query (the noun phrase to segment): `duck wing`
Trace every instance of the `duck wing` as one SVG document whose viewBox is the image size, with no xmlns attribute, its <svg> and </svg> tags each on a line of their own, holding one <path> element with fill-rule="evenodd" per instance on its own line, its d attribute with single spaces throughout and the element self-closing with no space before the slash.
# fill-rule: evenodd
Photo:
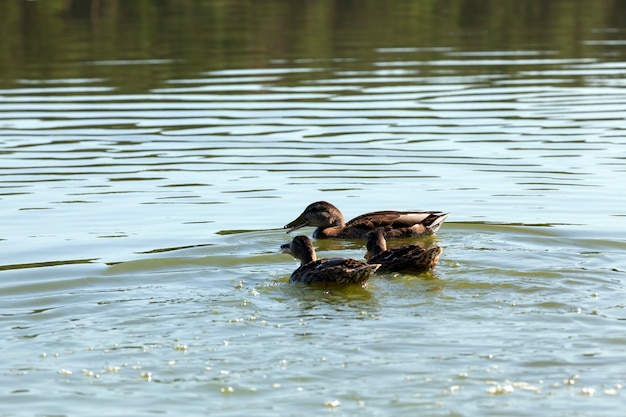
<svg viewBox="0 0 626 417">
<path fill-rule="evenodd" d="M 420 256 L 419 255 L 426 250 L 414 245 L 404 246 L 391 249 L 382 252 L 370 258 L 367 262 L 382 264 L 383 269 L 401 270 L 410 264 L 412 258 Z"/>
<path fill-rule="evenodd" d="M 374 229 L 378 227 L 391 228 L 397 229 L 411 227 L 417 224 L 427 224 L 443 216 L 444 212 L 436 211 L 378 211 L 360 215 L 352 219 L 346 223 L 346 227 L 370 229 Z"/>
<path fill-rule="evenodd" d="M 381 271 L 386 271 L 393 272 L 400 271 L 423 272 L 433 268 L 437 263 L 442 250 L 440 246 L 435 246 L 425 249 L 415 245 L 409 245 L 388 250 L 370 258 L 367 262 L 378 263 L 382 264 Z"/>
<path fill-rule="evenodd" d="M 293 273 L 290 280 L 293 282 L 312 283 L 336 283 L 340 285 L 359 284 L 363 284 L 369 277 L 380 265 L 374 264 L 369 264 L 353 259 L 334 258 L 330 259 L 319 259 L 301 266 Z"/>
</svg>

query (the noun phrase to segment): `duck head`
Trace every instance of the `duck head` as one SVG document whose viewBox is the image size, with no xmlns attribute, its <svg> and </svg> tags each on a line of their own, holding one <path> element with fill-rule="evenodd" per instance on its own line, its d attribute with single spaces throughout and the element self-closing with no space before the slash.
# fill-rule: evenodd
<svg viewBox="0 0 626 417">
<path fill-rule="evenodd" d="M 295 258 L 299 259 L 303 265 L 309 262 L 317 260 L 315 250 L 311 241 L 308 237 L 304 236 L 295 236 L 291 243 L 284 244 L 280 246 L 281 252 L 286 253 L 291 255 Z"/>
<path fill-rule="evenodd" d="M 307 226 L 312 226 L 320 228 L 337 227 L 345 227 L 345 221 L 342 214 L 336 207 L 329 203 L 324 201 L 319 201 L 308 205 L 298 218 L 284 226 L 285 229 L 289 229 L 291 231 Z"/>
</svg>

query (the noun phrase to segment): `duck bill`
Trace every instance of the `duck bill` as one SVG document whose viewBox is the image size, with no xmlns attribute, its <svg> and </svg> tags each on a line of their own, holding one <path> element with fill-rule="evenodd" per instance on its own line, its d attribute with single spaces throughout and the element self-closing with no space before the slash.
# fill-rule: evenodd
<svg viewBox="0 0 626 417">
<path fill-rule="evenodd" d="M 288 243 L 280 246 L 280 251 L 283 253 L 291 254 L 291 245 L 292 244 Z"/>
<path fill-rule="evenodd" d="M 284 226 L 285 229 L 289 229 L 288 233 L 292 231 L 296 230 L 309 225 L 308 221 L 301 215 L 298 218 Z"/>
<path fill-rule="evenodd" d="M 372 256 L 368 250 L 364 256 L 365 259 L 369 261 L 372 257 Z"/>
</svg>

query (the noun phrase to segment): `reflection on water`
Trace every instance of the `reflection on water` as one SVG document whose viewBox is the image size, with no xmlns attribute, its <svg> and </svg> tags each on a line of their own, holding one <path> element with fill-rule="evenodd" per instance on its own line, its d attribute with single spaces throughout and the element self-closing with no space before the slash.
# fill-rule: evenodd
<svg viewBox="0 0 626 417">
<path fill-rule="evenodd" d="M 266 2 L 262 8 L 240 1 L 153 3 L 50 1 L 0 4 L 6 41 L 0 47 L 0 198 L 3 204 L 0 268 L 5 364 L 0 402 L 10 415 L 86 413 L 96 404 L 117 414 L 119 398 L 132 395 L 135 406 L 150 413 L 183 412 L 293 414 L 302 409 L 364 415 L 396 414 L 463 415 L 528 414 L 549 408 L 562 414 L 607 415 L 621 408 L 624 381 L 622 328 L 625 261 L 623 176 L 626 171 L 623 118 L 625 111 L 622 2 L 605 0 L 581 7 L 569 1 L 485 2 L 371 2 Z M 444 247 L 438 267 L 425 275 L 379 275 L 365 287 L 335 290 L 328 294 L 287 282 L 297 262 L 277 249 L 293 237 L 280 228 L 312 201 L 324 199 L 338 206 L 347 218 L 378 209 L 445 210 L 453 213 L 437 235 L 420 241 Z M 362 241 L 316 241 L 319 256 L 364 257 Z"/>
</svg>

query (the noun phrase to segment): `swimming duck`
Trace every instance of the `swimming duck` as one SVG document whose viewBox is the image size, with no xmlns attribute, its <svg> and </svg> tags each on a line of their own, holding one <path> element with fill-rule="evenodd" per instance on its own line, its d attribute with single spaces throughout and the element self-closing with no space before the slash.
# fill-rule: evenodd
<svg viewBox="0 0 626 417">
<path fill-rule="evenodd" d="M 426 249 L 416 245 L 411 245 L 388 249 L 386 243 L 383 230 L 379 228 L 369 234 L 366 245 L 367 251 L 365 257 L 368 261 L 368 263 L 381 264 L 379 271 L 384 272 L 398 272 L 402 271 L 413 272 L 424 272 L 435 267 L 443 248 L 436 245 Z"/>
<path fill-rule="evenodd" d="M 313 226 L 317 227 L 312 237 L 319 238 L 365 239 L 370 232 L 377 228 L 383 227 L 385 238 L 394 238 L 427 235 L 431 235 L 436 232 L 449 214 L 436 211 L 380 211 L 363 214 L 351 220 L 346 223 L 342 214 L 334 205 L 324 201 L 319 201 L 309 205 L 296 219 L 283 227 L 292 231 L 307 226 Z"/>
<path fill-rule="evenodd" d="M 374 263 L 367 263 L 352 259 L 342 258 L 322 259 L 318 259 L 311 241 L 307 236 L 296 236 L 291 242 L 281 246 L 281 252 L 288 253 L 301 261 L 301 265 L 290 275 L 290 282 L 313 283 L 320 283 L 326 286 L 331 283 L 342 285 L 357 284 L 362 285 L 369 279 L 370 275 L 381 266 Z"/>
</svg>

